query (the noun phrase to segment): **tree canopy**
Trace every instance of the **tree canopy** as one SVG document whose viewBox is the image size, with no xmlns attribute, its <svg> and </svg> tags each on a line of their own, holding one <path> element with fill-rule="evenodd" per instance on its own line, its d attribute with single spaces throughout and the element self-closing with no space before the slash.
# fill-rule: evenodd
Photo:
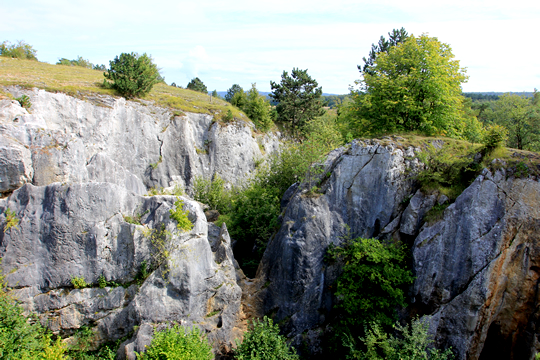
<svg viewBox="0 0 540 360">
<path fill-rule="evenodd" d="M 186 87 L 188 89 L 200 92 L 207 94 L 208 92 L 206 85 L 197 77 L 196 77 L 189 82 Z"/>
<path fill-rule="evenodd" d="M 322 116 L 324 113 L 321 100 L 322 88 L 318 87 L 318 83 L 307 74 L 307 70 L 301 70 L 297 68 L 293 68 L 290 77 L 287 71 L 283 71 L 281 83 L 270 82 L 272 90 L 270 97 L 279 104 L 276 108 L 278 116 L 278 121 L 286 125 L 290 131 L 296 134 L 302 131 L 308 121 L 318 116 Z"/>
<path fill-rule="evenodd" d="M 123 53 L 115 57 L 115 59 L 110 61 L 110 68 L 104 74 L 105 78 L 112 81 L 111 87 L 115 89 L 122 95 L 128 98 L 143 96 L 150 92 L 153 86 L 160 81 L 160 75 L 157 66 L 153 63 L 152 58 L 145 53 L 141 55 L 133 53 Z M 105 80 L 103 84 L 108 85 Z"/>
<path fill-rule="evenodd" d="M 379 52 L 369 70 L 363 73 L 363 79 L 358 82 L 362 90 L 355 93 L 355 115 L 354 124 L 359 134 L 368 135 L 400 131 L 418 131 L 429 134 L 460 136 L 463 129 L 463 120 L 461 86 L 468 78 L 465 74 L 465 70 L 459 66 L 459 61 L 455 60 L 449 44 L 441 43 L 437 38 L 424 35 L 417 37 L 411 35 L 403 42 L 389 48 L 387 52 Z"/>
<path fill-rule="evenodd" d="M 535 92 L 532 98 L 528 98 L 514 94 L 507 93 L 500 96 L 498 100 L 493 104 L 492 109 L 487 110 L 487 117 L 492 123 L 506 127 L 508 131 L 508 138 L 507 145 L 514 148 L 535 150 L 539 150 L 540 134 L 540 98 L 539 92 Z"/>
<path fill-rule="evenodd" d="M 231 101 L 235 94 L 239 92 L 243 92 L 243 88 L 239 85 L 237 84 L 233 84 L 231 88 L 228 89 L 226 94 L 225 96 L 225 100 L 229 102 L 231 102 Z"/>
<path fill-rule="evenodd" d="M 376 58 L 379 53 L 388 52 L 390 48 L 404 42 L 408 37 L 408 33 L 402 26 L 401 30 L 393 29 L 391 33 L 388 33 L 389 37 L 388 41 L 384 36 L 381 36 L 378 43 L 372 45 L 368 58 L 364 57 L 363 59 L 364 63 L 363 67 L 359 65 L 357 66 L 360 71 L 364 73 L 368 73 L 372 74 L 373 72 L 371 69 L 374 65 Z"/>
</svg>

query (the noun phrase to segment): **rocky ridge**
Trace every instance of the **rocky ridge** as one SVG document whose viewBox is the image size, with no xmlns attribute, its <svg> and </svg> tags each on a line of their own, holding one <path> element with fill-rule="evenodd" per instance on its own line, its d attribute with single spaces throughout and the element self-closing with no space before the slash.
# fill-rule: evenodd
<svg viewBox="0 0 540 360">
<path fill-rule="evenodd" d="M 38 186 L 47 185 L 54 182 L 72 183 L 85 182 L 112 182 L 142 195 L 151 187 L 171 188 L 178 185 L 189 191 L 196 177 L 210 178 L 218 173 L 228 183 L 238 183 L 254 170 L 256 161 L 279 148 L 279 134 L 256 135 L 252 124 L 246 121 L 238 121 L 224 125 L 214 121 L 211 115 L 189 113 L 181 114 L 142 101 L 138 102 L 107 96 L 96 95 L 85 101 L 60 93 L 52 93 L 42 90 L 25 90 L 15 87 L 5 88 L 16 97 L 28 95 L 32 104 L 30 113 L 16 101 L 0 99 L 0 193 L 8 193 L 28 182 Z"/>
</svg>

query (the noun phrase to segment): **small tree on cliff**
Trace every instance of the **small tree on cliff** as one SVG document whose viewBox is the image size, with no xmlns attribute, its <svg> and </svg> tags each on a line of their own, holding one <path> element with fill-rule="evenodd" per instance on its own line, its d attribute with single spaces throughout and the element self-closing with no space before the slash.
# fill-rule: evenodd
<svg viewBox="0 0 540 360">
<path fill-rule="evenodd" d="M 133 53 L 122 53 L 110 62 L 110 68 L 103 74 L 107 80 L 104 80 L 104 85 L 116 89 L 122 95 L 127 98 L 143 96 L 150 92 L 154 84 L 158 83 L 160 78 L 159 70 L 150 57 L 145 53 L 141 55 Z M 106 81 L 111 80 L 112 84 Z"/>
</svg>

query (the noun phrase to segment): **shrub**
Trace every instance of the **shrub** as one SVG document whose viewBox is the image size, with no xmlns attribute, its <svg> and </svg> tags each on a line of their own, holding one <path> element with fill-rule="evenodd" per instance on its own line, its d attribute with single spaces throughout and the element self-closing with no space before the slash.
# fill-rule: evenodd
<svg viewBox="0 0 540 360">
<path fill-rule="evenodd" d="M 279 326 L 273 324 L 273 321 L 265 316 L 262 321 L 254 320 L 251 324 L 251 328 L 245 333 L 243 342 L 239 344 L 235 353 L 236 359 L 241 360 L 297 360 L 299 358 L 294 349 L 289 347 L 284 336 L 279 335 Z"/>
<path fill-rule="evenodd" d="M 0 46 L 0 56 L 15 58 L 22 59 L 33 60 L 37 61 L 36 55 L 37 51 L 30 45 L 21 40 L 16 44 L 12 44 L 8 41 L 4 41 Z"/>
<path fill-rule="evenodd" d="M 85 281 L 84 277 L 80 276 L 82 277 L 72 277 L 71 280 L 72 285 L 77 289 L 81 289 L 87 287 L 89 284 Z"/>
<path fill-rule="evenodd" d="M 208 180 L 201 177 L 197 177 L 194 182 L 193 190 L 194 192 L 194 199 L 207 205 L 213 210 L 217 210 L 220 212 L 225 212 L 230 202 L 228 193 L 225 188 L 225 181 L 217 174 L 215 174 L 212 180 Z"/>
<path fill-rule="evenodd" d="M 20 106 L 26 109 L 29 109 L 31 106 L 32 105 L 30 99 L 27 95 L 23 95 L 20 97 L 14 99 L 19 102 Z"/>
<path fill-rule="evenodd" d="M 56 65 L 77 66 L 83 67 L 85 68 L 92 69 L 94 64 L 90 63 L 90 61 L 85 59 L 78 55 L 77 59 L 71 60 L 69 60 L 65 58 L 61 58 L 56 64 Z"/>
<path fill-rule="evenodd" d="M 377 321 L 384 325 L 390 325 L 394 323 L 396 314 L 396 308 L 405 305 L 404 287 L 413 282 L 414 278 L 406 266 L 406 253 L 404 247 L 396 244 L 385 244 L 376 239 L 357 238 L 357 239 L 347 241 L 342 247 L 330 247 L 328 253 L 330 259 L 339 259 L 344 262 L 343 273 L 338 277 L 336 295 L 339 300 L 337 307 L 343 309 L 347 315 L 344 321 L 347 325 L 356 325 L 368 322 Z"/>
<path fill-rule="evenodd" d="M 12 227 L 17 228 L 18 222 L 19 224 L 19 220 L 16 216 L 16 213 L 8 208 L 7 207 L 4 213 L 5 213 L 5 220 L 4 227 L 3 229 L 4 233 Z"/>
<path fill-rule="evenodd" d="M 169 210 L 170 214 L 170 218 L 171 218 L 177 222 L 177 228 L 183 231 L 189 231 L 193 228 L 193 224 L 191 222 L 188 217 L 190 211 L 183 210 L 184 202 L 177 197 L 177 201 L 174 203 L 175 209 Z"/>
<path fill-rule="evenodd" d="M 488 153 L 494 149 L 500 147 L 504 145 L 507 139 L 508 135 L 508 130 L 504 126 L 498 125 L 493 125 L 488 127 L 485 135 L 484 136 L 483 143 L 485 152 Z"/>
<path fill-rule="evenodd" d="M 158 68 L 152 61 L 151 57 L 146 54 L 139 55 L 136 53 L 123 53 L 110 62 L 110 68 L 104 74 L 105 78 L 112 81 L 112 85 L 104 79 L 104 86 L 110 86 L 118 91 L 122 95 L 128 98 L 138 97 L 143 96 L 149 93 L 154 85 L 159 82 L 160 77 Z"/>
<path fill-rule="evenodd" d="M 206 85 L 197 77 L 196 77 L 189 82 L 186 87 L 188 89 L 200 92 L 207 94 L 208 92 Z"/>
<path fill-rule="evenodd" d="M 225 122 L 229 122 L 233 120 L 234 118 L 231 110 L 229 109 L 228 109 L 226 114 L 223 118 L 223 119 Z"/>
<path fill-rule="evenodd" d="M 394 327 L 401 335 L 397 337 L 392 335 L 388 335 L 377 322 L 372 322 L 370 327 L 365 326 L 365 336 L 360 338 L 362 345 L 360 349 L 356 343 L 351 337 L 345 336 L 344 345 L 350 349 L 348 359 L 377 360 L 446 360 L 454 359 L 451 349 L 443 351 L 429 347 L 434 343 L 428 334 L 429 326 L 429 319 L 425 318 L 423 319 L 413 319 L 410 325 L 403 326 L 396 322 Z"/>
<path fill-rule="evenodd" d="M 199 329 L 194 327 L 190 330 L 186 330 L 182 327 L 175 324 L 172 328 L 157 332 L 152 340 L 151 344 L 147 347 L 146 352 L 137 355 L 137 359 L 146 360 L 150 360 L 154 359 L 159 360 L 163 359 L 174 360 L 210 360 L 214 359 L 214 355 L 206 337 Z"/>
<path fill-rule="evenodd" d="M 31 316 L 30 318 L 23 316 L 23 309 L 16 302 L 5 290 L 6 286 L 4 278 L 0 269 L 0 359 L 49 359 L 59 360 L 64 358 L 65 349 L 60 341 L 52 342 L 49 335 L 41 325 L 38 319 Z"/>
</svg>

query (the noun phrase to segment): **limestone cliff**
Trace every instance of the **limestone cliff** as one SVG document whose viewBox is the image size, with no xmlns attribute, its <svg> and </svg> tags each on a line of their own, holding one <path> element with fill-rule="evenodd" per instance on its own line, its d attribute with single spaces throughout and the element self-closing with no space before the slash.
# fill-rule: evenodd
<svg viewBox="0 0 540 360">
<path fill-rule="evenodd" d="M 117 185 L 108 183 L 91 183 L 67 185 L 56 184 L 39 187 L 26 184 L 6 199 L 0 200 L 0 211 L 10 208 L 20 221 L 17 226 L 0 233 L 0 252 L 3 258 L 2 266 L 14 295 L 21 300 L 26 310 L 36 312 L 44 323 L 57 333 L 67 337 L 82 326 L 94 328 L 96 346 L 105 341 L 129 337 L 120 350 L 120 356 L 134 359 L 134 351 L 141 351 L 148 345 L 155 326 L 173 321 L 188 326 L 196 325 L 207 331 L 217 351 L 221 348 L 226 352 L 238 334 L 233 331 L 239 318 L 241 290 L 237 284 L 235 264 L 226 227 L 209 237 L 209 225 L 199 204 L 186 198 L 182 198 L 194 228 L 188 232 L 178 230 L 174 221 L 170 219 L 169 212 L 177 198 L 172 196 L 141 197 Z M 167 242 L 168 256 L 158 262 L 159 245 L 153 241 L 158 237 Z M 82 289 L 74 289 L 72 283 L 74 277 L 83 278 L 91 287 Z M 140 225 L 125 222 L 127 216 L 140 217 Z M 148 264 L 149 275 L 147 279 L 140 278 L 144 264 Z M 107 286 L 99 288 L 100 276 L 108 282 Z"/>
<path fill-rule="evenodd" d="M 256 135 L 250 122 L 238 121 L 225 125 L 214 121 L 212 115 L 175 113 L 168 109 L 155 106 L 142 100 L 138 102 L 108 96 L 94 95 L 82 100 L 60 93 L 52 93 L 42 90 L 24 90 L 11 86 L 7 90 L 17 97 L 26 94 L 32 103 L 31 114 L 14 100 L 0 100 L 0 193 L 12 191 L 28 182 L 40 186 L 56 182 L 70 183 L 83 182 L 108 182 L 120 185 L 138 194 L 145 194 L 148 188 L 157 186 L 165 188 L 179 185 L 189 190 L 196 176 L 209 178 L 218 173 L 227 182 L 236 183 L 254 171 L 256 161 L 279 147 L 278 137 L 274 134 Z"/>
<path fill-rule="evenodd" d="M 269 243 L 258 271 L 258 282 L 252 292 L 257 295 L 251 302 L 261 314 L 273 314 L 276 321 L 281 322 L 287 335 L 293 338 L 295 344 L 307 346 L 316 353 L 318 345 L 317 330 L 324 324 L 335 301 L 332 288 L 340 269 L 323 261 L 329 243 L 340 244 L 349 227 L 351 236 L 401 239 L 412 246 L 413 269 L 416 279 L 410 291 L 411 312 L 421 315 L 432 315 L 430 329 L 440 347 L 452 347 L 458 359 L 486 359 L 491 358 L 530 359 L 537 347 L 539 304 L 538 297 L 540 226 L 540 183 L 534 178 L 515 178 L 504 170 L 493 172 L 485 170 L 445 211 L 441 220 L 428 226 L 423 217 L 433 205 L 447 201 L 445 196 L 436 194 L 426 195 L 415 189 L 412 175 L 418 165 L 413 148 L 404 148 L 395 143 L 367 142 L 354 141 L 350 147 L 333 151 L 326 163 L 325 176 L 320 195 L 309 194 L 305 186 L 291 188 L 287 195 L 281 229 Z"/>
<path fill-rule="evenodd" d="M 150 187 L 185 187 L 189 192 L 195 176 L 210 178 L 216 173 L 230 183 L 238 183 L 253 171 L 255 162 L 279 147 L 277 135 L 257 135 L 251 123 L 239 121 L 228 124 L 215 123 L 212 116 L 199 114 L 174 114 L 169 110 L 146 103 L 98 95 L 82 100 L 63 94 L 12 87 L 7 89 L 15 96 L 28 95 L 32 104 L 30 113 L 12 100 L 0 100 L 0 192 L 10 196 L 0 199 L 0 224 L 5 225 L 6 209 L 12 210 L 20 224 L 0 233 L 0 254 L 3 270 L 9 285 L 26 310 L 37 313 L 42 321 L 56 333 L 68 338 L 84 325 L 94 331 L 93 345 L 98 346 L 107 341 L 126 338 L 119 351 L 120 358 L 135 359 L 134 351 L 141 351 L 150 343 L 153 333 L 173 321 L 189 327 L 197 326 L 207 333 L 217 354 L 227 353 L 241 333 L 236 327 L 242 316 L 240 304 L 241 290 L 237 283 L 237 275 L 242 276 L 232 252 L 231 243 L 226 227 L 220 229 L 207 221 L 200 204 L 181 196 L 194 228 L 186 233 L 181 232 L 168 215 L 178 197 L 172 196 L 144 197 Z M 72 278 L 84 279 L 88 287 L 75 290 Z M 162 249 L 159 241 L 167 241 L 167 249 Z"/>
</svg>

